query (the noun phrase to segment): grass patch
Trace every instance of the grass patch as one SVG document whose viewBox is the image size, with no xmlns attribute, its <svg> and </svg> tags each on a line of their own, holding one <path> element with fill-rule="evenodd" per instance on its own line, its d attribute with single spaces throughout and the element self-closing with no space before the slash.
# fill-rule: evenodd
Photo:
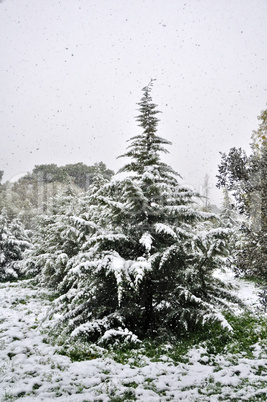
<svg viewBox="0 0 267 402">
<path fill-rule="evenodd" d="M 5 393 L 3 399 L 4 397 L 3 401 L 15 401 L 15 397 L 11 394 L 9 393 Z"/>
<path fill-rule="evenodd" d="M 225 351 L 225 345 L 232 341 L 232 337 L 227 330 L 222 330 L 220 325 L 215 323 L 214 325 L 204 326 L 206 327 L 182 337 L 178 340 L 174 341 L 171 343 L 160 343 L 156 340 L 147 339 L 143 341 L 141 345 L 135 346 L 135 348 L 128 348 L 124 346 L 118 347 L 112 349 L 112 356 L 115 361 L 122 364 L 128 364 L 139 367 L 145 364 L 145 356 L 154 362 L 159 361 L 169 361 L 174 363 L 187 363 L 188 361 L 187 353 L 194 347 L 205 344 L 208 353 L 216 354 Z"/>
<path fill-rule="evenodd" d="M 121 396 L 114 396 L 110 395 L 110 402 L 121 402 L 137 400 L 137 399 L 134 392 L 130 390 L 129 391 L 125 391 Z"/>
<path fill-rule="evenodd" d="M 138 384 L 137 383 L 133 381 L 134 382 L 123 383 L 124 386 L 127 387 L 136 389 L 138 386 Z"/>
<path fill-rule="evenodd" d="M 176 340 L 164 344 L 162 341 L 147 339 L 140 344 L 115 346 L 111 346 L 105 349 L 94 344 L 86 343 L 86 341 L 76 341 L 72 340 L 67 336 L 49 336 L 43 339 L 43 343 L 51 343 L 57 347 L 56 353 L 69 357 L 72 362 L 77 362 L 96 359 L 97 358 L 109 357 L 119 364 L 129 364 L 130 367 L 143 367 L 147 365 L 149 361 L 155 361 L 169 362 L 170 364 L 189 363 L 189 351 L 194 348 L 203 347 L 203 353 L 199 359 L 200 364 L 214 365 L 214 372 L 221 370 L 220 365 L 216 359 L 216 355 L 224 355 L 228 361 L 234 363 L 241 357 L 254 358 L 255 345 L 261 345 L 261 350 L 264 351 L 264 341 L 267 337 L 267 320 L 263 316 L 246 313 L 236 316 L 228 312 L 224 314 L 227 320 L 233 329 L 232 333 L 225 329 L 223 329 L 219 323 L 207 323 L 204 327 L 200 327 Z M 259 376 L 265 371 L 263 367 L 255 368 L 255 370 Z"/>
<path fill-rule="evenodd" d="M 83 342 L 76 341 L 72 343 L 67 342 L 63 342 L 62 344 L 56 351 L 57 354 L 67 356 L 70 358 L 72 362 L 77 362 L 95 359 L 99 357 L 103 357 L 103 349 L 99 348 L 95 345 L 88 344 Z"/>
<path fill-rule="evenodd" d="M 26 296 L 25 298 L 21 299 L 17 299 L 12 302 L 12 306 L 18 306 L 19 304 L 26 305 L 30 299 L 30 296 Z"/>
<path fill-rule="evenodd" d="M 44 300 L 46 300 L 50 302 L 52 302 L 58 298 L 59 296 L 59 294 L 52 291 L 48 291 L 46 288 L 46 291 L 42 293 L 39 297 Z"/>
<path fill-rule="evenodd" d="M 233 356 L 241 354 L 243 357 L 254 358 L 253 352 L 257 343 L 262 344 L 267 337 L 267 321 L 265 317 L 244 313 L 243 315 L 235 316 L 229 313 L 225 313 L 226 318 L 233 329 L 232 333 L 225 329 L 223 329 L 219 323 L 206 324 L 203 328 L 199 328 L 192 332 L 171 343 L 164 344 L 150 339 L 144 340 L 141 345 L 137 345 L 131 348 L 126 346 L 118 347 L 110 349 L 112 353 L 112 358 L 117 362 L 123 364 L 129 363 L 132 366 L 140 367 L 146 364 L 145 357 L 149 358 L 152 361 L 169 361 L 175 364 L 188 362 L 187 354 L 193 348 L 200 346 L 205 347 L 205 352 L 202 360 L 200 359 L 201 364 L 209 364 L 215 355 L 232 353 Z M 261 373 L 263 369 L 259 368 L 258 372 Z"/>
<path fill-rule="evenodd" d="M 264 342 L 267 337 L 267 322 L 266 318 L 245 313 L 241 316 L 226 316 L 234 331 L 232 337 L 232 343 L 228 345 L 228 352 L 233 353 L 245 353 L 248 357 L 253 358 L 253 352 L 255 344 Z"/>
</svg>

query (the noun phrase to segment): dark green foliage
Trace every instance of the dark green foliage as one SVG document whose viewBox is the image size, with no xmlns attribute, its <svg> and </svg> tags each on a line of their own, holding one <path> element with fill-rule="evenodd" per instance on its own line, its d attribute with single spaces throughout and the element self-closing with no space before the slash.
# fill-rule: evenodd
<svg viewBox="0 0 267 402">
<path fill-rule="evenodd" d="M 262 279 L 267 283 L 267 271 L 266 267 L 267 249 L 267 110 L 264 110 L 259 117 L 260 123 L 258 130 L 253 132 L 252 154 L 248 157 L 241 149 L 237 150 L 233 147 L 227 155 L 223 154 L 221 165 L 219 166 L 218 187 L 225 187 L 232 192 L 240 212 L 247 216 L 247 221 L 243 223 L 242 228 L 244 236 L 244 240 L 241 247 L 237 247 L 236 261 L 237 271 L 250 276 L 257 276 Z"/>
<path fill-rule="evenodd" d="M 110 180 L 114 173 L 112 170 L 108 169 L 103 162 L 99 162 L 94 164 L 93 166 L 88 166 L 82 163 L 72 164 L 67 165 L 59 168 L 64 172 L 73 180 L 74 184 L 85 190 L 88 190 L 89 186 L 93 183 L 98 175 L 102 175 L 104 179 Z"/>
<path fill-rule="evenodd" d="M 233 333 L 231 337 L 231 344 L 229 344 L 228 351 L 234 353 L 238 353 L 242 351 L 246 353 L 248 357 L 252 358 L 255 345 L 259 342 L 263 344 L 267 337 L 267 322 L 265 317 L 263 315 L 262 317 L 249 314 L 250 313 L 245 313 L 241 316 L 234 316 L 226 313 L 226 316 L 231 324 L 233 328 Z"/>
<path fill-rule="evenodd" d="M 29 175 L 25 178 L 30 181 L 34 181 L 35 178 L 37 178 L 39 182 L 45 183 L 58 182 L 62 182 L 67 180 L 67 174 L 55 164 L 45 164 L 41 165 L 38 165 L 33 169 L 32 174 L 27 174 Z"/>
<path fill-rule="evenodd" d="M 244 212 L 249 202 L 248 197 L 252 191 L 251 184 L 249 180 L 249 159 L 245 153 L 242 149 L 231 148 L 228 155 L 222 154 L 221 164 L 219 166 L 219 175 L 217 176 L 218 180 L 218 187 L 226 187 L 228 190 L 233 191 L 235 197 L 238 203 L 239 208 L 241 212 Z"/>
<path fill-rule="evenodd" d="M 72 182 L 83 190 L 87 190 L 90 184 L 94 182 L 95 178 L 98 174 L 102 174 L 105 179 L 110 179 L 114 173 L 112 170 L 107 169 L 105 164 L 102 162 L 96 163 L 92 166 L 88 166 L 81 162 L 74 164 L 70 164 L 63 166 L 59 167 L 55 164 L 50 164 L 36 165 L 32 172 L 28 174 L 19 180 L 20 183 L 25 182 L 29 183 L 33 183 L 37 181 L 44 184 L 53 183 L 67 183 Z"/>
</svg>

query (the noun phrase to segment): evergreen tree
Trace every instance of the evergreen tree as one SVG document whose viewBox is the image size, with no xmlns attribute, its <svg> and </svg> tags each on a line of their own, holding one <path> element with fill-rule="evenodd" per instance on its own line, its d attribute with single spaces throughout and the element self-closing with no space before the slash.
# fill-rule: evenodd
<svg viewBox="0 0 267 402">
<path fill-rule="evenodd" d="M 226 247 L 228 230 L 220 227 L 214 215 L 198 210 L 193 202 L 195 195 L 192 191 L 179 185 L 177 181 L 178 176 L 171 167 L 161 161 L 160 156 L 170 142 L 157 135 L 158 112 L 151 98 L 152 82 L 143 90 L 143 96 L 139 105 L 140 115 L 136 118 L 142 129 L 142 133 L 130 139 L 130 144 L 124 156 L 131 160 L 120 170 L 129 174 L 125 179 L 106 182 L 100 178 L 96 181 L 87 194 L 74 202 L 80 206 L 68 218 L 68 231 L 62 235 L 61 229 L 66 226 L 62 221 L 61 214 L 57 214 L 49 232 L 60 232 L 59 236 L 49 236 L 45 248 L 53 252 L 61 252 L 62 246 L 68 238 L 67 233 L 75 232 L 78 246 L 73 254 L 68 256 L 61 275 L 51 284 L 51 272 L 43 265 L 42 274 L 47 283 L 60 293 L 60 297 L 55 301 L 53 312 L 60 312 L 62 317 L 57 326 L 73 336 L 82 336 L 89 340 L 104 344 L 118 340 L 131 341 L 149 336 L 166 338 L 179 335 L 193 329 L 199 323 L 216 320 L 226 326 L 228 325 L 218 310 L 220 303 L 225 304 L 224 298 L 230 295 L 222 283 L 213 277 L 213 271 L 222 264 L 227 253 Z"/>
<path fill-rule="evenodd" d="M 204 178 L 204 182 L 202 188 L 203 207 L 203 210 L 206 211 L 211 211 L 211 207 L 209 197 L 211 187 L 209 181 L 209 176 L 207 173 Z"/>
<path fill-rule="evenodd" d="M 238 211 L 235 205 L 234 201 L 231 196 L 228 189 L 225 186 L 223 189 L 223 201 L 222 206 L 220 210 L 220 217 L 223 224 L 227 227 L 240 227 L 241 221 L 242 221 L 241 216 Z"/>
<path fill-rule="evenodd" d="M 10 222 L 9 222 L 6 211 L 2 210 L 0 217 L 0 281 L 13 280 L 18 278 L 21 274 L 21 266 L 23 255 L 25 250 L 30 247 L 30 240 L 21 223 L 16 219 Z"/>
<path fill-rule="evenodd" d="M 46 214 L 41 215 L 38 220 L 38 226 L 39 230 L 35 232 L 34 247 L 25 257 L 23 265 L 24 272 L 29 276 L 34 276 L 38 275 L 41 282 L 45 282 L 46 285 L 56 290 L 59 283 L 63 280 L 66 266 L 70 258 L 76 255 L 85 241 L 86 231 L 83 233 L 78 229 L 82 220 L 82 215 L 77 219 L 77 215 L 79 208 L 79 201 L 81 200 L 70 185 L 68 188 L 49 200 Z"/>
</svg>

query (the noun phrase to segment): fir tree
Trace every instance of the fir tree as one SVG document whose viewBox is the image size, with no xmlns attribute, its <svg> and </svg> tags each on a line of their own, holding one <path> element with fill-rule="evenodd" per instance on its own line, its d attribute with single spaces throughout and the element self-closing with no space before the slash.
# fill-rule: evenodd
<svg viewBox="0 0 267 402">
<path fill-rule="evenodd" d="M 219 303 L 226 305 L 224 300 L 229 294 L 223 284 L 213 277 L 213 271 L 223 264 L 227 251 L 228 230 L 220 227 L 214 215 L 198 210 L 193 200 L 196 196 L 192 191 L 179 185 L 177 181 L 178 174 L 160 159 L 160 155 L 167 152 L 165 146 L 171 143 L 157 135 L 158 112 L 151 98 L 152 81 L 143 91 L 143 96 L 139 105 L 140 115 L 136 118 L 142 129 L 142 133 L 130 139 L 130 144 L 124 156 L 131 160 L 120 170 L 129 174 L 125 179 L 106 182 L 100 178 L 84 197 L 75 198 L 75 204 L 80 206 L 70 213 L 57 213 L 48 226 L 50 235 L 46 237 L 47 241 L 38 257 L 39 261 L 43 261 L 42 275 L 45 281 L 59 293 L 60 297 L 55 301 L 53 312 L 61 312 L 61 318 L 57 326 L 73 336 L 82 336 L 89 340 L 104 344 L 117 340 L 132 341 L 149 336 L 166 338 L 180 335 L 208 320 L 219 320 L 224 326 L 228 325 L 218 310 Z M 62 256 L 62 249 L 67 256 L 59 275 L 54 275 L 57 256 Z M 75 233 L 75 247 L 71 246 L 72 253 L 68 253 L 68 238 Z M 52 257 L 51 271 L 44 260 Z M 49 249 L 49 256 L 44 252 Z"/>
<path fill-rule="evenodd" d="M 38 276 L 40 281 L 56 291 L 58 286 L 62 281 L 66 273 L 66 267 L 70 259 L 78 254 L 82 246 L 86 241 L 86 237 L 88 230 L 88 223 L 87 221 L 84 228 L 82 224 L 85 222 L 80 205 L 80 201 L 84 196 L 78 196 L 70 185 L 66 190 L 49 200 L 48 205 L 47 213 L 40 216 L 38 222 L 39 230 L 35 232 L 34 247 L 25 257 L 23 264 L 23 271 L 29 276 Z"/>
<path fill-rule="evenodd" d="M 30 247 L 30 240 L 23 226 L 19 221 L 15 219 L 10 222 L 8 219 L 6 211 L 2 210 L 0 217 L 0 281 L 13 280 L 18 278 L 22 274 L 21 269 L 21 265 L 24 254 L 24 251 Z"/>
<path fill-rule="evenodd" d="M 161 154 L 168 151 L 164 148 L 171 143 L 157 135 L 158 115 L 157 106 L 152 102 L 151 93 L 153 82 L 143 89 L 143 96 L 139 104 L 140 113 L 137 120 L 142 130 L 140 134 L 130 139 L 130 144 L 124 156 L 129 159 L 121 171 L 127 173 L 127 178 L 108 181 L 99 175 L 86 194 L 75 195 L 67 194 L 58 198 L 48 209 L 49 213 L 43 218 L 41 233 L 35 248 L 25 264 L 32 270 L 34 266 L 44 282 L 60 295 L 54 302 L 52 313 L 61 313 L 57 325 L 58 330 L 102 344 L 120 341 L 132 342 L 147 337 L 160 337 L 164 340 L 178 336 L 195 328 L 198 324 L 216 320 L 229 327 L 218 309 L 220 305 L 226 306 L 225 298 L 232 297 L 223 284 L 213 276 L 214 270 L 224 264 L 227 253 L 228 229 L 220 226 L 219 220 L 212 214 L 199 210 L 195 202 L 196 194 L 191 190 L 179 185 L 177 179 L 179 175 L 169 166 L 161 161 Z"/>
</svg>

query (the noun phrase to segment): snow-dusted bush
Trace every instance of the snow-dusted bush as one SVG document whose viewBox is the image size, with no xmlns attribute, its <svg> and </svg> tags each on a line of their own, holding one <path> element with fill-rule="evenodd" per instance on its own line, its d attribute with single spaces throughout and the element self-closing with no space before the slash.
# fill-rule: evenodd
<svg viewBox="0 0 267 402">
<path fill-rule="evenodd" d="M 30 240 L 23 226 L 19 221 L 15 219 L 10 222 L 8 219 L 6 211 L 2 210 L 0 217 L 0 281 L 12 280 L 16 279 L 20 276 L 21 272 L 21 265 L 23 257 L 24 251 L 30 247 Z"/>
</svg>

